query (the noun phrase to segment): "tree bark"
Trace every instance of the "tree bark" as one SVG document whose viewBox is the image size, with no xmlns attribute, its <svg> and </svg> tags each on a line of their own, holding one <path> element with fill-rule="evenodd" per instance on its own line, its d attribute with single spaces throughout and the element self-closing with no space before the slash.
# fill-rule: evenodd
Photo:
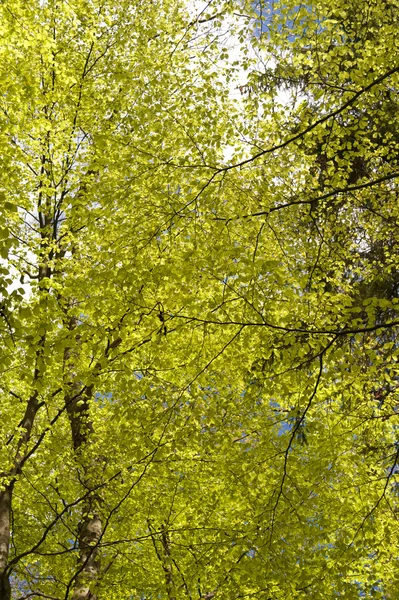
<svg viewBox="0 0 399 600">
<path fill-rule="evenodd" d="M 80 382 L 75 368 L 77 359 L 76 353 L 70 348 L 66 348 L 64 352 L 64 378 L 66 390 L 65 399 L 65 404 L 70 424 L 76 463 L 80 481 L 87 491 L 93 490 L 83 505 L 81 521 L 78 526 L 77 536 L 79 553 L 72 600 L 97 600 L 94 589 L 100 577 L 101 567 L 101 557 L 99 546 L 103 532 L 103 526 L 101 514 L 102 498 L 96 491 L 100 482 L 105 460 L 102 456 L 92 457 L 87 461 L 85 457 L 85 450 L 88 446 L 94 433 L 93 425 L 90 419 L 90 404 L 93 398 L 94 384 L 85 386 Z M 66 316 L 65 325 L 72 336 L 75 331 L 75 340 L 79 342 L 79 335 L 76 331 L 78 324 L 78 318 Z M 116 349 L 122 342 L 122 338 L 117 335 L 113 341 L 108 340 L 104 353 L 104 357 L 108 357 L 110 351 Z M 100 374 L 102 367 L 99 361 L 94 368 L 94 375 Z"/>
<path fill-rule="evenodd" d="M 9 573 L 7 569 L 8 563 L 10 532 L 10 526 L 11 508 L 13 487 L 14 483 L 12 481 L 0 494 L 0 600 L 10 600 L 11 596 L 11 590 L 9 577 Z"/>
<path fill-rule="evenodd" d="M 167 523 L 162 524 L 160 540 L 161 544 L 161 550 L 158 548 L 156 536 L 151 521 L 147 518 L 147 522 L 155 552 L 162 566 L 164 573 L 165 583 L 168 600 L 176 600 L 175 588 L 172 565 L 172 561 L 170 543 L 170 537 L 167 528 Z"/>
<path fill-rule="evenodd" d="M 40 407 L 37 390 L 34 390 L 27 403 L 25 413 L 23 418 L 19 425 L 23 428 L 24 432 L 18 439 L 13 467 L 7 473 L 2 473 L 3 477 L 8 478 L 9 482 L 0 493 L 0 600 L 10 600 L 11 596 L 10 576 L 10 572 L 8 568 L 9 548 L 11 531 L 11 520 L 12 498 L 16 475 L 21 473 L 24 461 L 26 456 L 23 451 L 23 446 L 28 443 L 30 439 L 35 417 Z M 41 354 L 45 341 L 45 336 L 42 336 L 39 348 L 36 355 L 36 363 Z M 40 373 L 36 365 L 33 380 L 34 384 L 39 379 Z M 12 435 L 9 441 L 13 440 L 14 435 Z"/>
<path fill-rule="evenodd" d="M 75 453 L 75 458 L 80 480 L 87 491 L 95 490 L 101 468 L 101 460 L 87 462 L 84 455 L 91 436 L 94 432 L 93 427 L 89 414 L 89 404 L 93 395 L 93 385 L 85 387 L 78 380 L 74 364 L 76 357 L 71 349 L 67 347 L 64 354 L 64 361 L 67 393 L 65 395 L 65 404 L 70 424 L 72 441 Z M 97 600 L 94 588 L 100 576 L 101 558 L 98 546 L 102 536 L 103 528 L 101 516 L 101 497 L 94 491 L 87 498 L 82 508 L 81 518 L 77 531 L 77 537 L 79 552 L 73 591 L 72 600 Z M 71 317 L 68 322 L 68 328 L 71 333 L 77 328 L 77 317 Z"/>
<path fill-rule="evenodd" d="M 165 524 L 162 530 L 162 536 L 161 536 L 164 553 L 164 557 L 162 562 L 163 570 L 164 570 L 166 587 L 169 600 L 176 600 L 172 566 L 171 554 L 170 543 L 170 538 Z"/>
</svg>

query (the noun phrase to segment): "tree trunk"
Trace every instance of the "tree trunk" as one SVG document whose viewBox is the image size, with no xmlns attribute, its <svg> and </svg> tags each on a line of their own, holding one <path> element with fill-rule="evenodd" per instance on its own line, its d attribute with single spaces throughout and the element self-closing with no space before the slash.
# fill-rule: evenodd
<svg viewBox="0 0 399 600">
<path fill-rule="evenodd" d="M 97 596 L 93 591 L 93 586 L 97 583 L 100 573 L 101 561 L 98 546 L 102 533 L 102 522 L 99 512 L 96 508 L 95 504 L 99 503 L 97 498 L 94 497 L 85 507 L 85 511 L 93 511 L 86 514 L 79 525 L 79 532 L 78 537 L 79 547 L 78 574 L 75 580 L 75 585 L 72 600 L 97 600 Z"/>
<path fill-rule="evenodd" d="M 11 600 L 10 572 L 8 568 L 9 549 L 11 529 L 11 520 L 12 498 L 16 475 L 20 474 L 25 459 L 25 455 L 22 451 L 24 445 L 28 443 L 30 439 L 35 417 L 40 407 L 38 400 L 38 392 L 35 390 L 28 401 L 23 419 L 19 424 L 25 432 L 18 439 L 13 468 L 6 473 L 2 473 L 3 477 L 9 477 L 9 482 L 0 493 L 0 600 Z M 40 341 L 40 347 L 37 353 L 36 363 L 41 354 L 45 339 L 43 335 Z M 36 365 L 33 380 L 35 382 L 39 379 L 40 373 Z M 13 439 L 14 435 L 10 437 L 10 441 Z"/>
<path fill-rule="evenodd" d="M 82 514 L 77 533 L 79 552 L 77 569 L 72 600 L 98 600 L 93 590 L 100 578 L 101 558 L 99 546 L 103 532 L 101 513 L 102 500 L 97 491 L 104 465 L 104 458 L 100 456 L 90 458 L 88 463 L 85 457 L 85 451 L 94 433 L 93 425 L 90 419 L 90 403 L 93 397 L 94 388 L 93 384 L 85 386 L 80 382 L 76 372 L 76 361 L 77 357 L 70 347 L 64 350 L 64 374 L 67 392 L 65 396 L 65 404 L 71 428 L 71 433 L 79 479 L 88 492 L 92 490 L 82 508 Z M 110 351 L 116 349 L 123 341 L 117 335 L 113 341 L 108 340 L 104 353 L 104 357 L 108 357 Z M 77 329 L 78 319 L 74 316 L 66 319 L 65 324 L 71 334 Z M 94 368 L 94 374 L 100 373 L 102 368 L 99 361 Z M 76 332 L 76 341 L 80 335 Z"/>
<path fill-rule="evenodd" d="M 101 497 L 95 491 L 101 469 L 101 460 L 88 463 L 85 459 L 85 448 L 90 441 L 90 437 L 94 432 L 89 413 L 89 406 L 93 393 L 93 385 L 85 387 L 78 380 L 74 366 L 76 358 L 71 350 L 67 348 L 64 355 L 66 381 L 68 392 L 65 396 L 65 404 L 70 424 L 72 441 L 75 453 L 76 464 L 79 474 L 79 479 L 88 492 L 93 489 L 93 493 L 88 496 L 82 507 L 81 519 L 77 531 L 77 536 L 79 551 L 72 600 L 98 600 L 93 588 L 99 579 L 101 563 L 100 553 L 98 547 L 103 531 L 101 515 Z M 73 316 L 68 323 L 68 328 L 71 332 L 77 328 L 77 319 Z"/>
<path fill-rule="evenodd" d="M 9 573 L 7 569 L 8 564 L 10 529 L 11 506 L 13 483 L 10 483 L 0 494 L 0 600 L 10 600 L 11 596 L 11 590 L 9 578 Z"/>
<path fill-rule="evenodd" d="M 171 557 L 170 540 L 169 534 L 166 528 L 166 523 L 162 530 L 162 544 L 164 552 L 164 557 L 162 561 L 163 571 L 164 569 L 166 587 L 169 600 L 176 600 L 174 583 Z"/>
<path fill-rule="evenodd" d="M 167 523 L 163 523 L 161 530 L 161 536 L 160 540 L 161 544 L 161 549 L 158 548 L 156 533 L 149 519 L 147 519 L 147 522 L 155 552 L 162 566 L 164 572 L 166 591 L 168 600 L 176 600 L 174 580 L 173 575 L 172 562 L 169 533 L 167 529 Z"/>
</svg>

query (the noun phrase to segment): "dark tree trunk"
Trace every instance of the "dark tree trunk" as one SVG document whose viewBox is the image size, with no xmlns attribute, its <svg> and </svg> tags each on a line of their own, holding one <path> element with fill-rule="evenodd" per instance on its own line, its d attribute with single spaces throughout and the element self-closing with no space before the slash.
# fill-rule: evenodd
<svg viewBox="0 0 399 600">
<path fill-rule="evenodd" d="M 11 596 L 11 590 L 9 577 L 8 566 L 10 531 L 11 507 L 13 483 L 7 486 L 0 494 L 0 600 L 10 600 Z"/>
</svg>

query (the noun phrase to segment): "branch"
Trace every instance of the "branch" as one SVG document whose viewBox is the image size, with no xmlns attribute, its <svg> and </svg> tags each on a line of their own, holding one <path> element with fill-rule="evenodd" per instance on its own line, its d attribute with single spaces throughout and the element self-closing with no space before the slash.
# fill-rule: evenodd
<svg viewBox="0 0 399 600">
<path fill-rule="evenodd" d="M 338 108 L 328 113 L 311 124 L 299 133 L 281 143 L 261 151 L 254 156 L 237 163 L 223 167 L 214 169 L 217 173 L 229 171 L 235 168 L 239 168 L 252 162 L 263 156 L 272 153 L 289 145 L 295 141 L 301 138 L 321 124 L 338 115 L 351 106 L 364 94 L 369 91 L 375 86 L 378 85 L 391 76 L 399 71 L 399 66 L 398 66 L 391 69 L 354 94 L 350 99 L 345 102 Z"/>
<path fill-rule="evenodd" d="M 270 530 L 270 535 L 272 538 L 276 511 L 280 499 L 283 492 L 284 484 L 288 474 L 287 472 L 288 456 L 297 432 L 302 424 L 311 405 L 317 393 L 321 379 L 323 370 L 323 358 L 325 354 L 335 341 L 334 338 L 324 349 L 322 353 L 320 353 L 319 360 L 319 369 L 313 391 L 309 398 L 308 402 L 302 414 L 295 424 L 292 430 L 288 445 L 284 453 L 284 460 L 283 473 L 280 486 L 274 506 L 272 510 L 272 514 Z"/>
<path fill-rule="evenodd" d="M 214 217 L 213 220 L 220 221 L 226 221 L 226 223 L 235 220 L 268 215 L 272 213 L 292 206 L 301 205 L 312 205 L 321 201 L 337 195 L 339 194 L 348 193 L 362 189 L 368 188 L 380 183 L 394 179 L 399 177 L 399 172 L 396 172 L 383 176 L 365 183 L 336 189 L 317 197 L 304 200 L 295 200 L 269 208 L 269 209 L 228 218 L 220 217 Z"/>
<path fill-rule="evenodd" d="M 277 325 L 266 321 L 260 322 L 244 322 L 229 320 L 223 321 L 204 319 L 199 318 L 186 315 L 177 315 L 172 318 L 179 319 L 183 319 L 189 322 L 197 322 L 206 324 L 228 326 L 226 325 L 245 327 L 265 327 L 286 332 L 291 332 L 304 333 L 310 335 L 332 335 L 336 336 L 349 335 L 354 335 L 358 333 L 365 333 L 394 327 L 399 325 L 399 320 L 383 323 L 361 328 L 354 328 L 350 329 L 345 327 L 337 330 L 329 329 L 311 329 L 299 328 Z"/>
</svg>

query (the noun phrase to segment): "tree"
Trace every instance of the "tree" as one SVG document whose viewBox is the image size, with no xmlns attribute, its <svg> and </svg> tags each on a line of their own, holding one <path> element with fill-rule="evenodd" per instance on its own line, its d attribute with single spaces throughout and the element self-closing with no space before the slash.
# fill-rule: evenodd
<svg viewBox="0 0 399 600">
<path fill-rule="evenodd" d="M 392 62 L 398 6 L 358 2 L 354 11 L 346 2 L 294 5 L 216 3 L 192 16 L 180 2 L 18 2 L 2 4 L 2 198 L 1 245 L 2 267 L 2 489 L 0 495 L 0 598 L 114 599 L 259 598 L 395 597 L 397 550 L 392 542 L 397 537 L 397 266 L 397 65 Z M 239 107 L 231 105 L 227 89 L 235 68 L 226 66 L 226 35 L 233 32 L 243 47 L 241 63 L 249 72 Z"/>
<path fill-rule="evenodd" d="M 248 109 L 247 123 L 254 122 L 253 134 L 243 131 L 249 143 L 246 155 L 241 155 L 227 168 L 236 201 L 217 208 L 217 217 L 235 240 L 237 264 L 230 286 L 236 312 L 213 317 L 216 322 L 245 327 L 254 360 L 252 368 L 257 386 L 271 397 L 276 413 L 289 416 L 285 420 L 286 449 L 281 451 L 281 474 L 271 491 L 269 528 L 287 520 L 291 509 L 301 522 L 311 520 L 314 532 L 302 562 L 296 544 L 291 568 L 282 568 L 294 576 L 296 593 L 318 598 L 345 592 L 352 597 L 397 593 L 397 582 L 390 566 L 396 562 L 396 550 L 391 550 L 390 541 L 396 534 L 395 474 L 397 470 L 396 397 L 397 383 L 397 280 L 394 242 L 397 238 L 397 179 L 396 98 L 398 65 L 392 63 L 398 7 L 357 3 L 353 8 L 344 2 L 332 7 L 329 3 L 280 5 L 257 30 L 264 31 L 256 42 L 259 66 L 243 89 Z M 332 579 L 324 567 L 334 564 Z M 294 595 L 285 588 L 282 597 Z M 306 507 L 303 517 L 297 506 Z M 268 539 L 270 549 L 276 533 Z M 367 484 L 368 497 L 361 490 Z"/>
<path fill-rule="evenodd" d="M 168 269 L 177 268 L 182 259 L 172 218 L 195 190 L 197 174 L 189 183 L 184 176 L 184 160 L 198 162 L 198 171 L 220 153 L 220 132 L 213 128 L 214 120 L 224 121 L 223 108 L 215 104 L 220 95 L 216 76 L 205 67 L 209 58 L 199 52 L 198 26 L 179 3 L 48 2 L 26 3 L 16 1 L 2 6 L 3 66 L 2 122 L 3 189 L 2 246 L 3 267 L 2 438 L 2 490 L 0 500 L 0 546 L 1 598 L 10 598 L 10 589 L 24 597 L 39 596 L 95 597 L 101 568 L 108 597 L 123 597 L 117 573 L 109 584 L 106 577 L 119 554 L 118 543 L 129 535 L 125 527 L 131 510 L 137 511 L 143 495 L 129 502 L 131 494 L 169 441 L 165 439 L 173 405 L 169 409 L 159 398 L 180 394 L 161 380 L 156 362 L 166 367 L 159 354 L 171 334 L 163 303 L 174 291 L 177 279 L 167 282 Z M 9 291 L 15 278 L 28 281 L 27 298 L 22 287 Z M 153 479 L 148 478 L 145 515 L 150 511 Z M 142 578 L 139 574 L 128 590 L 140 589 Z M 146 517 L 144 521 L 148 540 L 155 537 Z M 139 518 L 132 537 L 143 537 Z M 160 586 L 157 575 L 149 588 Z M 157 537 L 162 528 L 161 520 L 156 526 Z M 193 70 L 206 70 L 203 78 Z M 118 516 L 124 503 L 127 512 Z"/>
</svg>

